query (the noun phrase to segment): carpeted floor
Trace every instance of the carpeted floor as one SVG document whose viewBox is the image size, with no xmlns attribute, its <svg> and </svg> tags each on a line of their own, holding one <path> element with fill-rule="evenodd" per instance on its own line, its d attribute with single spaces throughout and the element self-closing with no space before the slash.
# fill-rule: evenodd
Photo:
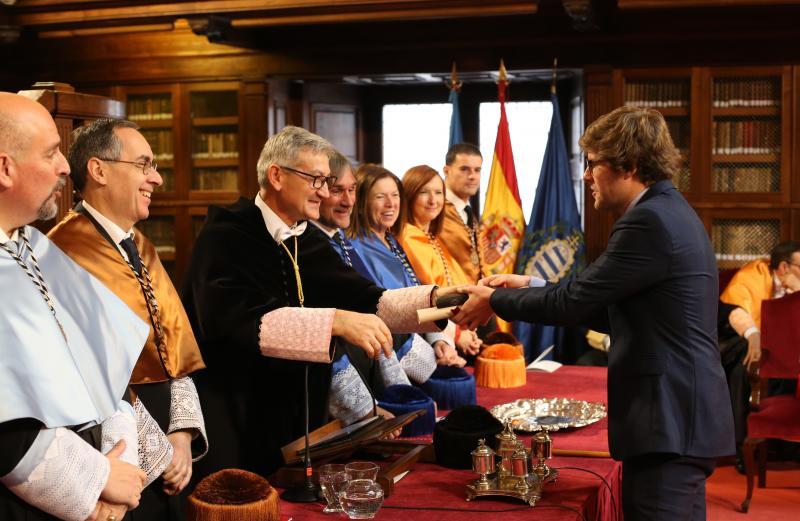
<svg viewBox="0 0 800 521">
<path fill-rule="evenodd" d="M 748 514 L 740 513 L 740 506 L 746 494 L 746 478 L 736 472 L 733 466 L 719 467 L 707 482 L 707 521 L 779 521 L 800 519 L 800 464 L 770 464 L 767 473 L 767 488 L 761 489 L 757 487 L 757 478 Z"/>
</svg>

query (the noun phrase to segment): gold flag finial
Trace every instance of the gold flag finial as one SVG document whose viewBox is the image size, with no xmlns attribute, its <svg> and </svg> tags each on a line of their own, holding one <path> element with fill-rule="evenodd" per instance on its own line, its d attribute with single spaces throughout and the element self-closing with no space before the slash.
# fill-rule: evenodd
<svg viewBox="0 0 800 521">
<path fill-rule="evenodd" d="M 507 71 L 502 58 L 500 62 L 499 75 L 499 81 L 503 82 L 507 82 L 508 81 L 507 76 Z"/>
<path fill-rule="evenodd" d="M 557 75 L 558 61 L 557 57 L 555 57 L 553 63 L 552 80 L 550 89 L 552 94 L 556 94 Z"/>
<path fill-rule="evenodd" d="M 456 62 L 453 62 L 451 72 L 449 83 L 446 82 L 450 90 L 459 91 L 463 84 L 463 82 L 458 80 L 457 72 L 456 67 Z"/>
</svg>

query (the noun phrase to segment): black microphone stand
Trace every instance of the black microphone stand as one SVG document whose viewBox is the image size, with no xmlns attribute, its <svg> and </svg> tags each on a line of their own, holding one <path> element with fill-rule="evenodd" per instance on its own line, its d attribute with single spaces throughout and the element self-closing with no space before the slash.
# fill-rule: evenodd
<svg viewBox="0 0 800 521">
<path fill-rule="evenodd" d="M 309 365 L 306 361 L 304 371 L 304 389 L 305 423 L 305 456 L 304 460 L 305 474 L 305 480 L 304 484 L 285 490 L 281 496 L 282 499 L 290 502 L 305 503 L 318 501 L 320 497 L 320 491 L 317 485 L 314 484 L 312 477 L 312 470 L 310 453 L 309 430 Z"/>
</svg>

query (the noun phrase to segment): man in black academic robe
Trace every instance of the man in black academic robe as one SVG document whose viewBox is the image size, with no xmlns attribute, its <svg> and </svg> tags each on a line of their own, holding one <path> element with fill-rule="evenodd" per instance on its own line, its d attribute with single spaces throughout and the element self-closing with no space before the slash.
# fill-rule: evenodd
<svg viewBox="0 0 800 521">
<path fill-rule="evenodd" d="M 182 297 L 208 369 L 196 379 L 208 421 L 209 453 L 195 471 L 200 476 L 227 467 L 243 468 L 267 475 L 281 464 L 279 448 L 304 433 L 304 367 L 309 366 L 310 430 L 325 423 L 331 372 L 330 364 L 337 335 L 375 357 L 392 352 L 391 328 L 397 331 L 420 330 L 412 311 L 432 305 L 432 286 L 384 291 L 345 265 L 316 226 L 306 226 L 305 220 L 319 218 L 319 202 L 328 196 L 328 184 L 336 181 L 329 174 L 328 156 L 334 151 L 328 142 L 300 128 L 289 126 L 266 142 L 258 164 L 260 190 L 253 201 L 243 198 L 229 208 L 211 207 L 205 224 L 195 244 Z"/>
</svg>

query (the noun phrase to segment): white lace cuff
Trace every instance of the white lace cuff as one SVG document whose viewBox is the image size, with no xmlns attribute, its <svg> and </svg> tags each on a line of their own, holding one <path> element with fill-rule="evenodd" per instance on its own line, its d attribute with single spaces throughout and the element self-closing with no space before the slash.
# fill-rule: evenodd
<svg viewBox="0 0 800 521">
<path fill-rule="evenodd" d="M 438 327 L 431 321 L 419 325 L 416 314 L 416 310 L 431 307 L 431 294 L 435 286 L 431 285 L 417 286 L 384 291 L 379 300 L 377 315 L 383 320 L 393 333 L 415 333 L 439 331 Z"/>
<path fill-rule="evenodd" d="M 444 330 L 446 331 L 438 332 L 425 333 L 421 335 L 425 340 L 427 342 L 432 346 L 438 341 L 442 341 L 448 344 L 452 347 L 455 347 L 453 336 L 449 336 L 446 333 L 447 329 Z"/>
<path fill-rule="evenodd" d="M 92 513 L 99 497 L 107 482 L 110 471 L 110 465 L 107 458 L 66 427 L 54 429 L 42 429 L 31 447 L 13 471 L 0 479 L 5 486 L 24 501 L 60 519 L 71 521 L 83 521 Z"/>
<path fill-rule="evenodd" d="M 125 441 L 125 448 L 119 459 L 138 467 L 139 466 L 138 455 L 138 442 L 136 414 L 133 408 L 128 402 L 122 401 L 116 413 L 102 423 L 101 427 L 102 431 L 101 452 L 106 455 L 121 439 Z"/>
<path fill-rule="evenodd" d="M 197 391 L 195 385 L 190 377 L 186 376 L 171 380 L 170 385 L 171 400 L 170 405 L 170 420 L 168 428 L 168 434 L 181 430 L 192 430 L 192 445 L 193 461 L 197 461 L 208 452 L 208 442 L 202 410 Z"/>
<path fill-rule="evenodd" d="M 352 364 L 348 364 L 345 368 L 332 375 L 331 388 L 329 398 L 329 414 L 338 419 L 346 426 L 366 416 L 373 408 L 373 399 L 368 389 Z"/>
<path fill-rule="evenodd" d="M 333 308 L 305 308 L 286 307 L 277 309 L 265 314 L 261 320 L 259 335 L 259 347 L 263 356 L 286 359 L 326 363 L 331 363 L 330 352 L 331 333 L 335 311 Z"/>
<path fill-rule="evenodd" d="M 173 448 L 167 437 L 149 413 L 141 401 L 137 399 L 134 404 L 137 419 L 139 467 L 146 473 L 146 479 L 145 486 L 147 486 L 160 476 L 172 460 Z"/>
<path fill-rule="evenodd" d="M 396 385 L 409 385 L 411 384 L 397 357 L 396 353 L 392 351 L 391 357 L 379 356 L 379 363 L 381 370 L 382 378 L 385 386 Z"/>
<path fill-rule="evenodd" d="M 429 344 L 419 335 L 414 334 L 412 340 L 412 348 L 400 359 L 400 364 L 411 381 L 421 384 L 428 380 L 435 370 L 437 365 L 433 347 Z"/>
</svg>

